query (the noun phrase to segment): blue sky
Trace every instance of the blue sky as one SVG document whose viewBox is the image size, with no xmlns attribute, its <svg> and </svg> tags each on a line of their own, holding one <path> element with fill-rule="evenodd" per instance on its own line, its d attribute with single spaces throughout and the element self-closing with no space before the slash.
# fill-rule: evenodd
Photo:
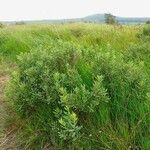
<svg viewBox="0 0 150 150">
<path fill-rule="evenodd" d="M 150 0 L 0 0 L 0 21 L 19 20 L 28 20 L 53 19 L 72 18 L 81 17 L 93 14 L 102 13 L 108 13 L 108 12 L 118 16 L 131 17 L 150 17 Z"/>
</svg>

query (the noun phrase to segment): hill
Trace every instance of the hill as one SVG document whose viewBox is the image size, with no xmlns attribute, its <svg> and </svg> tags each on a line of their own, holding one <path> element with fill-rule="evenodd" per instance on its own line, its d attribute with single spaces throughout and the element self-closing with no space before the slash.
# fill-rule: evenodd
<svg viewBox="0 0 150 150">
<path fill-rule="evenodd" d="M 51 20 L 38 20 L 28 21 L 24 21 L 25 23 L 30 24 L 46 24 L 44 23 L 48 24 L 51 23 L 49 24 L 54 23 L 64 23 L 79 22 L 84 22 L 99 23 L 104 23 L 105 21 L 105 14 L 93 14 L 95 15 L 91 15 L 81 18 L 77 18 L 67 19 Z M 133 17 L 135 18 L 129 17 L 120 17 L 116 16 L 117 21 L 122 24 L 141 24 L 145 23 L 145 22 L 150 20 L 150 17 Z M 12 22 L 3 22 L 9 24 L 13 24 L 16 22 L 14 21 Z"/>
<path fill-rule="evenodd" d="M 131 18 L 133 17 L 120 17 L 116 16 L 117 21 L 122 24 L 138 24 L 145 23 L 145 22 L 150 20 L 150 18 L 149 17 L 145 17 L 141 18 L 137 17 Z M 88 16 L 82 19 L 90 22 L 104 23 L 105 21 L 105 14 L 97 14 L 89 16 Z"/>
</svg>

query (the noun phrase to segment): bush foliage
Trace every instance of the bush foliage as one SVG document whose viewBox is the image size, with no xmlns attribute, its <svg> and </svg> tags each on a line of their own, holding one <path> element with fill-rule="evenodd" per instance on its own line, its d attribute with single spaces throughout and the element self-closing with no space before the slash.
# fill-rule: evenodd
<svg viewBox="0 0 150 150">
<path fill-rule="evenodd" d="M 36 149 L 44 148 L 47 145 L 51 146 L 55 149 L 67 149 L 71 150 L 76 149 L 111 149 L 121 150 L 130 149 L 148 149 L 150 145 L 149 138 L 150 133 L 149 129 L 150 119 L 149 115 L 150 103 L 149 78 L 143 60 L 136 61 L 132 59 L 134 51 L 129 55 L 130 52 L 123 53 L 115 50 L 109 46 L 102 48 L 98 46 L 84 47 L 75 45 L 70 42 L 66 42 L 59 40 L 55 40 L 55 45 L 44 50 L 41 48 L 32 51 L 28 53 L 22 54 L 18 57 L 18 70 L 14 73 L 8 89 L 8 97 L 12 101 L 14 108 L 25 121 L 26 135 L 29 139 L 24 142 L 30 148 L 37 145 Z"/>
<path fill-rule="evenodd" d="M 145 25 L 145 26 L 143 30 L 143 35 L 148 36 L 150 36 L 150 24 L 149 24 Z"/>
</svg>

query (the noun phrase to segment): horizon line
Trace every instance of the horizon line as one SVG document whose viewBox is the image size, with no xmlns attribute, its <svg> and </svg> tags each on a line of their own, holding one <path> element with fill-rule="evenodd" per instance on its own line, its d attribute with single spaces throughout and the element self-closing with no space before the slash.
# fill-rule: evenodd
<svg viewBox="0 0 150 150">
<path fill-rule="evenodd" d="M 41 19 L 23 19 L 9 20 L 0 20 L 0 22 L 21 22 L 36 21 L 55 21 L 68 20 L 79 19 L 83 19 L 87 17 L 98 15 L 112 14 L 112 15 L 114 14 L 107 12 L 109 13 L 102 13 L 90 14 L 82 17 L 78 17 L 66 18 L 60 18 L 56 19 L 58 18 L 54 19 L 49 18 Z M 143 17 L 139 16 L 141 17 L 135 16 L 128 16 L 114 15 L 115 17 L 126 18 L 132 18 L 130 19 L 135 18 L 139 19 L 138 18 L 140 19 L 141 18 L 149 18 L 150 20 L 150 16 L 141 16 Z"/>
</svg>

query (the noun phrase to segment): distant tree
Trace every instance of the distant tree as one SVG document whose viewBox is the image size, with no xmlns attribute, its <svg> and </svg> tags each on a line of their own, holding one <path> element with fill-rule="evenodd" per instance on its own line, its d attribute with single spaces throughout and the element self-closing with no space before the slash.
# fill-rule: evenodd
<svg viewBox="0 0 150 150">
<path fill-rule="evenodd" d="M 116 17 L 111 14 L 105 14 L 105 23 L 108 24 L 117 24 L 117 22 Z"/>
</svg>

